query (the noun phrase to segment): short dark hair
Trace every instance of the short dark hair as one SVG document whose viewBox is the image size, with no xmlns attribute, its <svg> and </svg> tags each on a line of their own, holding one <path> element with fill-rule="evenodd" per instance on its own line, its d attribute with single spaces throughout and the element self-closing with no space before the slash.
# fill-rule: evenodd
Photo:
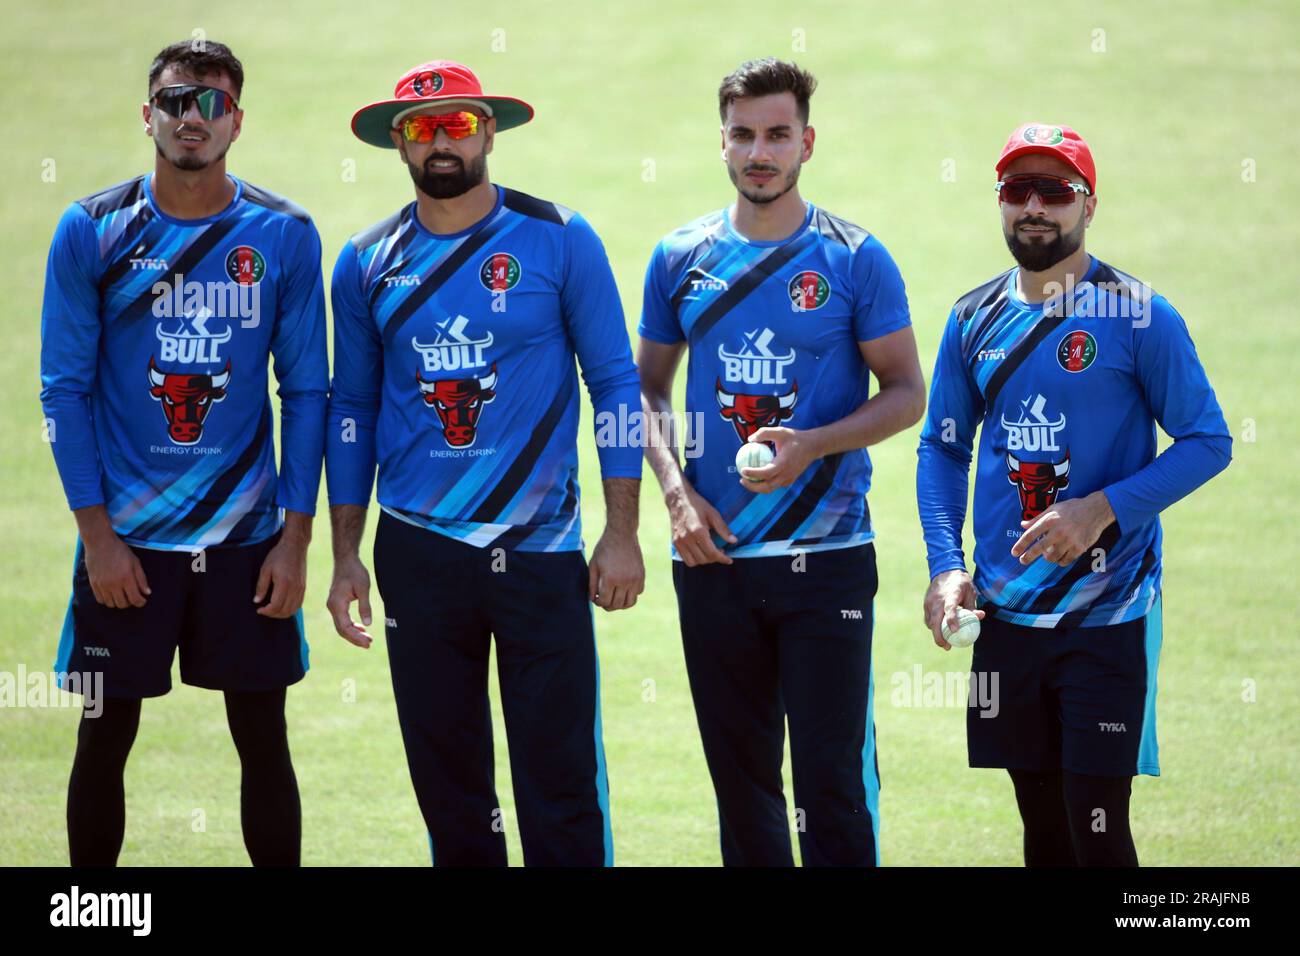
<svg viewBox="0 0 1300 956">
<path fill-rule="evenodd" d="M 736 99 L 788 92 L 794 95 L 800 120 L 806 127 L 809 117 L 809 101 L 817 85 L 816 77 L 791 62 L 784 62 L 771 57 L 746 61 L 723 79 L 718 91 L 720 116 L 725 124 L 728 106 Z"/>
<path fill-rule="evenodd" d="M 241 96 L 244 77 L 242 64 L 225 44 L 209 40 L 186 40 L 171 44 L 158 53 L 150 68 L 148 77 L 150 91 L 167 66 L 174 66 L 199 79 L 218 73 L 227 74 L 234 88 L 236 99 Z"/>
</svg>

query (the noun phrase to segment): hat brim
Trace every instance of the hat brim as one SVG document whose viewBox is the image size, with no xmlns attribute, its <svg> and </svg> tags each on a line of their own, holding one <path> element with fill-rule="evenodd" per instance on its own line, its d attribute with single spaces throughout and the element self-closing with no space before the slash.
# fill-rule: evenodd
<svg viewBox="0 0 1300 956">
<path fill-rule="evenodd" d="M 1025 144 L 1010 151 L 1000 158 L 995 166 L 995 171 L 1000 178 L 1004 169 L 1013 161 L 1026 155 L 1049 155 L 1057 158 L 1073 169 L 1081 176 L 1091 191 L 1095 191 L 1095 187 L 1086 172 L 1063 153 L 1051 146 L 1032 144 Z"/>
<path fill-rule="evenodd" d="M 455 94 L 412 99 L 382 101 L 363 107 L 354 114 L 351 124 L 352 131 L 362 141 L 374 146 L 384 148 L 395 148 L 390 135 L 394 118 L 399 114 L 422 104 L 435 105 L 440 102 L 449 101 L 479 100 L 489 105 L 496 120 L 496 128 L 498 132 L 520 126 L 534 118 L 534 109 L 524 101 L 508 97 Z"/>
</svg>

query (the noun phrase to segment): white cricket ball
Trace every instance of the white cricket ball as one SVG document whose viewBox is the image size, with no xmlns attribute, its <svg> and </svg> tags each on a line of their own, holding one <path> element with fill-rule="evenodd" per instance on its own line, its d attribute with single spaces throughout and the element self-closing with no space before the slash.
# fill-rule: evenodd
<svg viewBox="0 0 1300 956">
<path fill-rule="evenodd" d="M 962 648 L 971 646 L 980 635 L 980 620 L 973 611 L 959 607 L 957 612 L 958 628 L 954 631 L 950 630 L 945 620 L 941 628 L 941 633 L 945 641 L 955 648 Z"/>
<path fill-rule="evenodd" d="M 736 455 L 735 460 L 736 469 L 741 478 L 745 477 L 739 470 L 743 468 L 756 468 L 770 465 L 774 459 L 774 453 L 766 444 L 762 443 L 749 442 L 741 446 Z"/>
</svg>

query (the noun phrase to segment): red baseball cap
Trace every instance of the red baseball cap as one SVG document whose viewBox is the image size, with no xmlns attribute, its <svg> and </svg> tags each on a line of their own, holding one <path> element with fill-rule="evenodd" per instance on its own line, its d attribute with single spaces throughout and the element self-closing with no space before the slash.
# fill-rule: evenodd
<svg viewBox="0 0 1300 956">
<path fill-rule="evenodd" d="M 1094 160 L 1087 144 L 1077 132 L 1066 126 L 1037 123 L 1028 123 L 1017 128 L 1008 139 L 995 166 L 996 173 L 1000 178 L 1007 165 L 1020 156 L 1031 154 L 1042 154 L 1056 156 L 1073 168 L 1085 181 L 1092 193 L 1096 193 L 1096 176 Z"/>
<path fill-rule="evenodd" d="M 351 126 L 355 135 L 366 143 L 385 148 L 394 148 L 389 133 L 404 115 L 441 103 L 448 105 L 455 103 L 476 106 L 495 118 L 497 132 L 528 123 L 534 117 L 534 109 L 528 104 L 517 98 L 485 95 L 478 79 L 468 67 L 452 61 L 439 60 L 425 63 L 408 70 L 397 82 L 394 91 L 394 98 L 373 103 L 358 110 L 353 116 Z"/>
</svg>

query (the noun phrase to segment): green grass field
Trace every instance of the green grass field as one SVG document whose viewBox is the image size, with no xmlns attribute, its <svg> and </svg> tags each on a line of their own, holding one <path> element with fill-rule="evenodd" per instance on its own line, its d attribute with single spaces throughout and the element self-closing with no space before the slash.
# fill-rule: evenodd
<svg viewBox="0 0 1300 956">
<path fill-rule="evenodd" d="M 904 272 L 926 376 L 952 300 L 1009 265 L 991 187 L 993 162 L 1009 130 L 1030 118 L 1070 123 L 1088 137 L 1097 159 L 1100 203 L 1087 248 L 1163 292 L 1186 318 L 1236 439 L 1229 471 L 1165 515 L 1165 641 L 1158 696 L 1163 779 L 1135 783 L 1134 832 L 1145 865 L 1293 864 L 1297 857 L 1297 672 L 1295 583 L 1300 428 L 1295 411 L 1297 228 L 1300 10 L 1286 2 L 1156 5 L 1109 2 L 1030 8 L 1013 3 L 704 4 L 680 1 L 601 7 L 565 2 L 342 5 L 305 2 L 88 6 L 65 1 L 5 7 L 0 116 L 0 279 L 7 296 L 0 318 L 0 671 L 49 669 L 66 607 L 75 532 L 42 431 L 38 393 L 39 315 L 46 248 L 66 203 L 153 167 L 140 116 L 148 65 L 158 49 L 199 29 L 232 47 L 246 67 L 244 134 L 228 156 L 232 173 L 291 198 L 312 212 L 326 248 L 325 274 L 346 237 L 410 201 L 411 182 L 392 154 L 363 146 L 347 129 L 354 108 L 387 95 L 404 68 L 439 56 L 470 63 L 489 90 L 532 101 L 538 121 L 501 135 L 489 166 L 495 181 L 580 209 L 605 240 L 634 331 L 645 263 L 654 242 L 671 228 L 730 201 L 730 186 L 719 160 L 715 87 L 742 58 L 770 54 L 794 59 L 818 74 L 816 154 L 800 180 L 804 196 L 880 235 Z M 916 430 L 872 450 L 877 473 L 871 496 L 880 572 L 874 644 L 884 863 L 894 865 L 1018 865 L 1020 826 L 1006 775 L 966 768 L 962 710 L 893 706 L 894 674 L 965 669 L 970 652 L 941 653 L 919 623 L 927 577 L 913 491 Z M 649 570 L 646 590 L 635 610 L 597 617 L 617 864 L 716 865 L 717 820 L 682 663 L 661 496 L 647 469 L 640 535 Z M 290 733 L 303 803 L 305 864 L 427 864 L 427 842 L 406 771 L 382 641 L 365 653 L 335 637 L 323 604 L 330 572 L 327 522 L 318 520 L 305 610 L 313 669 L 290 693 Z M 148 701 L 127 774 L 126 864 L 245 865 L 238 809 L 238 766 L 219 695 L 178 685 L 168 697 Z M 64 799 L 75 741 L 76 709 L 0 709 L 0 864 L 65 864 Z M 587 546 L 602 529 L 602 505 L 587 405 L 581 448 Z M 497 716 L 498 791 L 509 823 L 511 862 L 520 863 L 503 729 Z"/>
</svg>

